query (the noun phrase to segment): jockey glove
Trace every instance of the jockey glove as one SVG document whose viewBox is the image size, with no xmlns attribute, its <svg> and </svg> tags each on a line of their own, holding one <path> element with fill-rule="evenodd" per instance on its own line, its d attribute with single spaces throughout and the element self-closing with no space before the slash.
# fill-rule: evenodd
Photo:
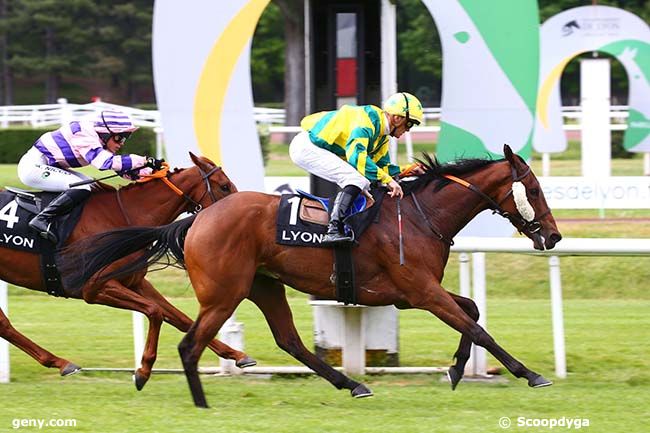
<svg viewBox="0 0 650 433">
<path fill-rule="evenodd" d="M 145 163 L 144 167 L 148 167 L 153 169 L 155 171 L 159 170 L 162 168 L 162 164 L 165 162 L 164 159 L 159 159 L 152 157 L 147 157 L 146 163 Z"/>
</svg>

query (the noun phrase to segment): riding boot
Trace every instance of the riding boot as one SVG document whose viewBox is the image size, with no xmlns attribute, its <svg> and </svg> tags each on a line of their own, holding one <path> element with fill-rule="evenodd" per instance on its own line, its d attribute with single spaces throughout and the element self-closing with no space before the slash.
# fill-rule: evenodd
<svg viewBox="0 0 650 433">
<path fill-rule="evenodd" d="M 327 232 L 321 242 L 321 245 L 332 245 L 349 242 L 353 242 L 354 238 L 345 234 L 343 220 L 347 212 L 360 192 L 360 188 L 352 185 L 348 185 L 341 191 L 337 195 L 334 202 L 331 213 Z"/>
<path fill-rule="evenodd" d="M 29 222 L 29 227 L 38 232 L 41 237 L 55 244 L 58 242 L 56 234 L 50 229 L 54 218 L 69 213 L 78 204 L 84 201 L 90 195 L 90 191 L 83 189 L 71 189 L 65 191 L 49 203 L 49 205 L 44 209 Z"/>
</svg>

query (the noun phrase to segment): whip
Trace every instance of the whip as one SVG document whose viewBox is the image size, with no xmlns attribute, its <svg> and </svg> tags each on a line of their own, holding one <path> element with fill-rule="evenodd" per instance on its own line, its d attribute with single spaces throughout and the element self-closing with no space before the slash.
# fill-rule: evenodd
<svg viewBox="0 0 650 433">
<path fill-rule="evenodd" d="M 401 202 L 401 200 L 398 196 L 397 201 L 397 214 L 398 222 L 399 244 L 399 253 L 400 265 L 403 266 L 404 264 L 403 238 L 402 229 Z"/>
</svg>

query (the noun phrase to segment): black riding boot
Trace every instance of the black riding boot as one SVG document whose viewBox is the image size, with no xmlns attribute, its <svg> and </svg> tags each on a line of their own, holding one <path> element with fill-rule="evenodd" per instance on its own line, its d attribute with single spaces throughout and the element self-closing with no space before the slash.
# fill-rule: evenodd
<svg viewBox="0 0 650 433">
<path fill-rule="evenodd" d="M 341 191 L 336 196 L 332 209 L 327 233 L 321 242 L 322 245 L 332 245 L 349 242 L 353 241 L 353 237 L 345 235 L 343 220 L 347 211 L 351 206 L 361 190 L 357 187 L 352 185 L 348 185 Z"/>
<path fill-rule="evenodd" d="M 78 204 L 84 201 L 90 195 L 90 191 L 82 189 L 71 189 L 65 191 L 49 203 L 49 205 L 44 209 L 29 222 L 29 227 L 38 232 L 41 237 L 51 242 L 56 244 L 58 240 L 55 233 L 50 230 L 53 218 L 59 216 L 69 213 Z"/>
</svg>

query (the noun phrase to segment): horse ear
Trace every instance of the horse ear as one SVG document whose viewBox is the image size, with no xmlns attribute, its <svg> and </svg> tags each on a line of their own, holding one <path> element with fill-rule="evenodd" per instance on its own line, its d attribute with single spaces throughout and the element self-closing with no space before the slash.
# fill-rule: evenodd
<svg viewBox="0 0 650 433">
<path fill-rule="evenodd" d="M 194 153 L 190 151 L 189 154 L 192 161 L 195 165 L 199 165 L 199 159 Z"/>
<path fill-rule="evenodd" d="M 513 154 L 512 150 L 508 144 L 504 144 L 503 151 L 506 160 L 507 160 L 512 163 L 514 162 Z"/>
</svg>

